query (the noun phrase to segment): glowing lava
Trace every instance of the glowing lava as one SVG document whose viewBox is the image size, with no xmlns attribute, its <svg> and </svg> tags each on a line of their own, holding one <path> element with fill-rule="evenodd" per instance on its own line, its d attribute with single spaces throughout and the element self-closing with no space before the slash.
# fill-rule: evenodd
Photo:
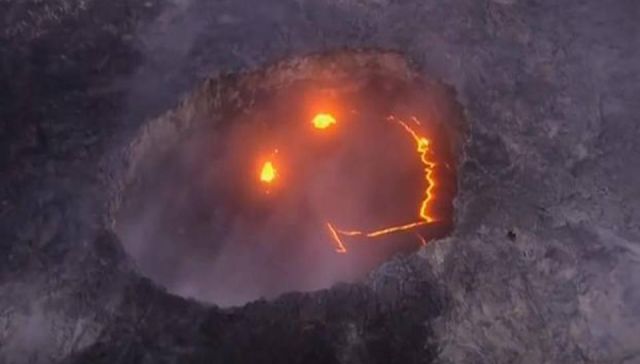
<svg viewBox="0 0 640 364">
<path fill-rule="evenodd" d="M 364 232 L 355 230 L 349 231 L 336 229 L 331 223 L 327 223 L 331 235 L 336 245 L 336 252 L 341 253 L 346 253 L 347 251 L 343 242 L 340 236 L 363 236 L 369 238 L 373 238 L 398 232 L 410 230 L 420 226 L 434 222 L 436 220 L 429 211 L 429 206 L 434 198 L 434 189 L 436 185 L 433 173 L 436 163 L 430 160 L 429 154 L 431 154 L 431 143 L 429 139 L 420 135 L 407 123 L 392 116 L 387 119 L 399 123 L 412 137 L 416 143 L 416 149 L 420 156 L 420 161 L 424 165 L 425 177 L 427 184 L 425 192 L 425 196 L 420 205 L 418 213 L 420 221 L 410 223 L 381 229 L 370 232 Z M 418 235 L 422 245 L 427 244 L 422 236 Z M 421 124 L 415 117 L 411 119 L 418 125 Z"/>
<path fill-rule="evenodd" d="M 272 162 L 270 161 L 266 161 L 263 165 L 260 175 L 260 180 L 265 183 L 270 184 L 276 179 L 277 175 L 277 171 Z"/>
<path fill-rule="evenodd" d="M 420 155 L 421 161 L 425 167 L 425 177 L 427 181 L 427 188 L 425 193 L 425 197 L 421 204 L 420 208 L 419 215 L 425 222 L 429 223 L 435 220 L 431 215 L 429 211 L 429 203 L 434 199 L 433 191 L 436 186 L 436 182 L 433 176 L 433 171 L 436 165 L 436 163 L 430 160 L 428 154 L 431 154 L 430 145 L 430 140 L 421 136 L 406 123 L 391 116 L 390 120 L 398 122 L 414 139 L 417 145 L 417 151 Z M 419 121 L 415 117 L 412 119 L 416 124 L 420 125 Z"/>
<path fill-rule="evenodd" d="M 332 125 L 336 124 L 336 120 L 334 116 L 328 113 L 319 113 L 313 118 L 312 122 L 315 128 L 318 129 L 326 129 L 332 126 Z"/>
</svg>

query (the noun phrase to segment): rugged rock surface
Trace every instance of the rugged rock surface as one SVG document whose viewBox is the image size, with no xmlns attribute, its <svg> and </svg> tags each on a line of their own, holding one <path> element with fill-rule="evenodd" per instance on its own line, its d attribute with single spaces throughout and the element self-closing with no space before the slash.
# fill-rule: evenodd
<svg viewBox="0 0 640 364">
<path fill-rule="evenodd" d="M 256 1 L 250 2 L 57 0 L 0 2 L 2 18 L 0 57 L 0 260 L 0 356 L 3 362 L 272 362 L 415 362 L 640 363 L 640 214 L 639 127 L 636 118 L 639 80 L 640 8 L 635 1 L 456 0 L 452 1 Z M 111 186 L 110 165 L 147 121 L 176 105 L 183 93 L 196 87 L 206 75 L 256 67 L 283 57 L 344 47 L 394 49 L 408 56 L 426 74 L 456 88 L 471 128 L 460 175 L 456 230 L 450 238 L 434 242 L 416 254 L 391 260 L 373 273 L 368 281 L 310 294 L 290 293 L 273 302 L 258 302 L 227 311 L 170 296 L 137 274 L 106 222 Z"/>
</svg>

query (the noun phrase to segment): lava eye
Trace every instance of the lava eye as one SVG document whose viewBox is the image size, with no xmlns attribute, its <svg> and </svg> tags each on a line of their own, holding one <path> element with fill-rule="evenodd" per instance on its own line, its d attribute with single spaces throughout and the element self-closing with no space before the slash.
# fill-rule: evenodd
<svg viewBox="0 0 640 364">
<path fill-rule="evenodd" d="M 312 122 L 313 126 L 317 129 L 321 129 L 321 130 L 330 128 L 331 127 L 336 124 L 336 120 L 334 116 L 332 114 L 328 113 L 317 113 L 312 120 Z"/>
<path fill-rule="evenodd" d="M 263 165 L 260 175 L 260 180 L 265 183 L 269 184 L 273 183 L 276 178 L 277 174 L 277 170 L 276 169 L 271 161 L 266 161 Z"/>
</svg>

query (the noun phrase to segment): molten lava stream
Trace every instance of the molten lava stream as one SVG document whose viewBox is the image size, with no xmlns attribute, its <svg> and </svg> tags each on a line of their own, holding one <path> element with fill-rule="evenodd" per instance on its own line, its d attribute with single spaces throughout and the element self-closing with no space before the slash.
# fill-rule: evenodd
<svg viewBox="0 0 640 364">
<path fill-rule="evenodd" d="M 420 135 L 407 123 L 392 116 L 391 115 L 388 119 L 397 123 L 405 129 L 412 137 L 416 143 L 417 151 L 419 153 L 421 162 L 425 168 L 425 178 L 427 185 L 425 193 L 425 197 L 421 202 L 418 214 L 420 220 L 402 225 L 388 227 L 369 232 L 364 232 L 356 230 L 343 230 L 335 228 L 331 223 L 327 223 L 330 235 L 334 241 L 336 246 L 335 250 L 339 253 L 346 253 L 347 251 L 341 236 L 346 236 L 350 237 L 357 236 L 362 236 L 368 238 L 374 238 L 399 232 L 411 230 L 421 226 L 435 222 L 435 219 L 429 211 L 430 204 L 434 199 L 434 190 L 436 186 L 436 182 L 433 173 L 436 163 L 430 160 L 429 155 L 431 152 L 431 141 L 427 138 Z M 418 237 L 422 245 L 426 245 L 426 240 L 419 233 Z M 412 120 L 418 125 L 421 124 L 415 116 Z"/>
</svg>

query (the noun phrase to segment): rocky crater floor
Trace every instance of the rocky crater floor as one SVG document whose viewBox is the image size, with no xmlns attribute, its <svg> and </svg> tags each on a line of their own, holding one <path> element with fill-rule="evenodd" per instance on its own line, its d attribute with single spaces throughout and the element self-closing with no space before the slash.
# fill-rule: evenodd
<svg viewBox="0 0 640 364">
<path fill-rule="evenodd" d="M 640 363 L 640 159 L 638 106 L 640 91 L 640 4 L 633 0 L 451 0 L 286 0 L 282 1 L 128 0 L 0 0 L 0 363 Z M 211 82 L 290 59 L 339 50 L 373 50 L 403 55 L 417 72 L 449 88 L 463 111 L 466 128 L 461 145 L 453 230 L 446 238 L 432 241 L 414 253 L 395 255 L 357 283 L 342 283 L 317 292 L 295 292 L 229 309 L 173 295 L 143 275 L 113 229 L 112 214 L 142 136 L 178 127 L 154 128 L 174 110 L 181 110 Z"/>
</svg>

